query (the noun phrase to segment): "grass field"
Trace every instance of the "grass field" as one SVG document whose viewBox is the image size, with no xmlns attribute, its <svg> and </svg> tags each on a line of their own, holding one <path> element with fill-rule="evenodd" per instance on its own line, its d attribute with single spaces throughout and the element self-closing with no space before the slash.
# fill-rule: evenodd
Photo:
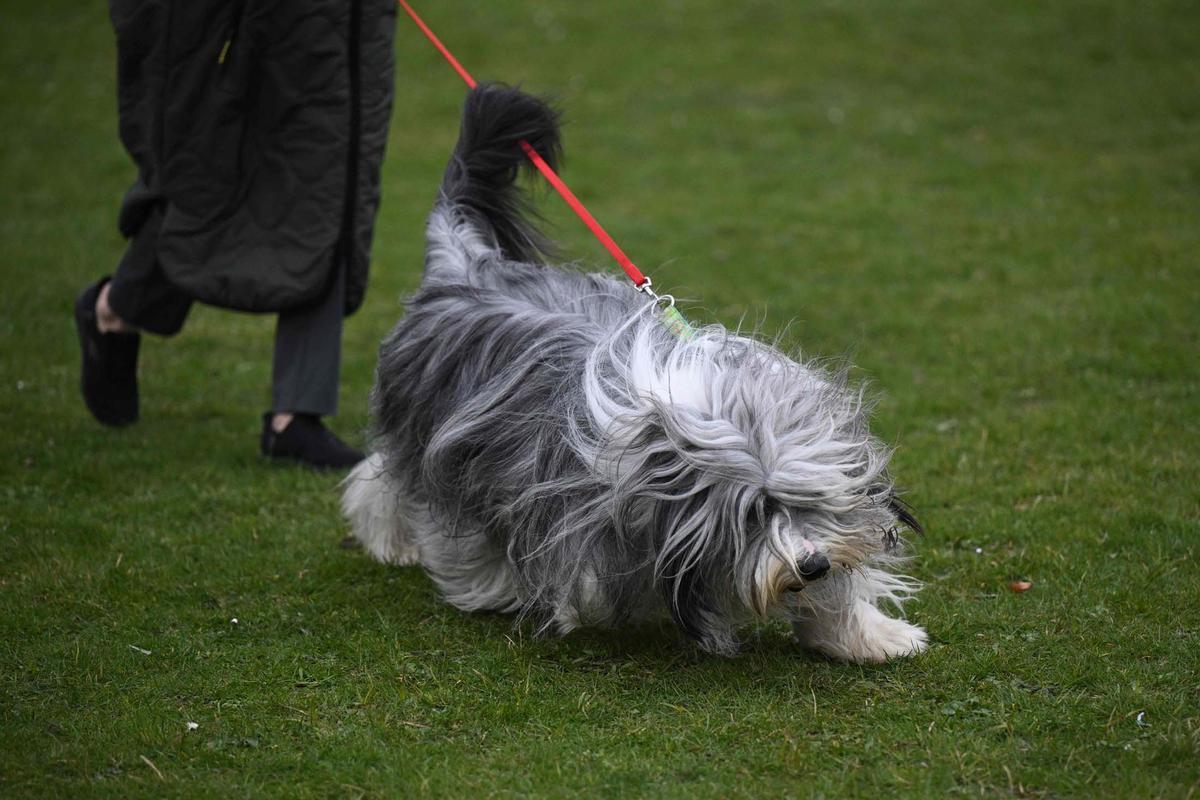
<svg viewBox="0 0 1200 800">
<path fill-rule="evenodd" d="M 9 0 L 0 27 L 0 269 L 0 797 L 414 796 L 913 797 L 1196 797 L 1200 786 L 1200 7 L 1192 2 L 901 1 L 424 2 L 428 20 L 477 73 L 557 94 L 568 112 L 566 180 L 657 282 L 691 298 L 695 320 L 759 320 L 808 353 L 852 357 L 880 397 L 875 430 L 898 446 L 894 469 L 927 526 L 911 570 L 929 585 L 909 610 L 935 640 L 927 655 L 879 667 L 840 666 L 798 651 L 778 628 L 752 632 L 740 659 L 701 656 L 666 628 L 537 640 L 499 616 L 467 616 L 443 606 L 418 570 L 385 568 L 339 546 L 336 477 L 268 465 L 256 456 L 259 414 L 267 405 L 272 320 L 200 308 L 178 339 L 143 343 L 141 424 L 120 432 L 95 425 L 80 402 L 70 304 L 80 286 L 111 269 L 124 247 L 114 227 L 118 199 L 134 173 L 116 138 L 114 46 L 102 3 Z M 422 221 L 456 131 L 461 85 L 408 22 L 397 29 L 397 98 L 368 303 L 347 325 L 339 430 L 361 443 L 376 348 L 420 274 Z M 543 202 L 567 251 L 608 270 L 604 254 L 552 196 Z M 1034 582 L 1024 595 L 1007 590 L 1015 577 Z"/>
</svg>

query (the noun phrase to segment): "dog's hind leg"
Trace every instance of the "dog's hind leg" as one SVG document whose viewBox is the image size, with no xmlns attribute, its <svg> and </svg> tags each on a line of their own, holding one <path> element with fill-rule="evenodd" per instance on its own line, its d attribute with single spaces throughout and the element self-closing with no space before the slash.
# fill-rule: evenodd
<svg viewBox="0 0 1200 800">
<path fill-rule="evenodd" d="M 879 663 L 925 651 L 929 638 L 923 629 L 904 620 L 887 616 L 877 605 L 881 601 L 901 602 L 917 588 L 912 580 L 869 567 L 862 567 L 853 571 L 831 576 L 806 587 L 799 598 L 802 606 L 793 626 L 797 640 L 806 647 L 838 660 L 859 663 Z"/>
<path fill-rule="evenodd" d="M 351 522 L 354 536 L 373 557 L 382 562 L 395 565 L 421 564 L 438 586 L 447 602 L 465 611 L 515 611 L 520 605 L 511 566 L 502 552 L 490 545 L 482 535 L 447 536 L 426 504 L 412 501 L 388 476 L 379 453 L 359 463 L 343 483 L 342 511 Z"/>
<path fill-rule="evenodd" d="M 385 472 L 382 455 L 376 453 L 358 464 L 343 483 L 342 510 L 347 519 L 351 522 L 354 536 L 373 557 L 382 562 L 397 565 L 415 564 L 419 559 L 419 549 L 411 534 L 405 499 L 401 491 Z"/>
<path fill-rule="evenodd" d="M 481 534 L 463 534 L 448 536 L 436 529 L 436 522 L 430 518 L 428 526 L 423 526 L 418 536 L 421 542 L 421 564 L 438 587 L 447 602 L 463 611 L 474 612 L 478 611 L 515 612 L 521 605 L 516 577 L 512 567 L 502 550 L 495 547 Z"/>
</svg>

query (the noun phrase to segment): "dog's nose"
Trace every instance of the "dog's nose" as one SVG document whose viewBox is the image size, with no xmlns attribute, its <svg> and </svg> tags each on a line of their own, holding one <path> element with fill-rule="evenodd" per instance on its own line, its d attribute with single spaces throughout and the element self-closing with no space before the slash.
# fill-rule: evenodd
<svg viewBox="0 0 1200 800">
<path fill-rule="evenodd" d="M 830 564 L 828 560 L 824 555 L 814 554 L 808 558 L 799 565 L 800 575 L 806 582 L 814 581 L 824 576 L 830 570 Z"/>
</svg>

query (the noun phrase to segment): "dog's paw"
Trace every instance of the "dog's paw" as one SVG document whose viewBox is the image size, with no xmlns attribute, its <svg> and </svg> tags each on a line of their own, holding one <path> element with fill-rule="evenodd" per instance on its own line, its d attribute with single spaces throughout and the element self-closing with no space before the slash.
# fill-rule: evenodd
<svg viewBox="0 0 1200 800">
<path fill-rule="evenodd" d="M 879 613 L 878 619 L 872 621 L 871 625 L 864 628 L 857 648 L 852 648 L 853 654 L 852 660 L 862 663 L 881 663 L 894 659 L 918 654 L 928 648 L 928 635 L 924 629 L 901 619 L 894 619 Z"/>
<path fill-rule="evenodd" d="M 392 540 L 385 551 L 376 553 L 377 558 L 385 563 L 395 566 L 408 566 L 420 563 L 420 552 L 417 546 L 408 543 Z"/>
<path fill-rule="evenodd" d="M 855 663 L 883 663 L 890 660 L 923 652 L 928 647 L 928 636 L 924 629 L 901 619 L 890 618 L 873 605 L 863 602 L 853 614 L 831 615 L 797 623 L 794 627 L 797 641 L 809 648 L 835 659 Z"/>
</svg>

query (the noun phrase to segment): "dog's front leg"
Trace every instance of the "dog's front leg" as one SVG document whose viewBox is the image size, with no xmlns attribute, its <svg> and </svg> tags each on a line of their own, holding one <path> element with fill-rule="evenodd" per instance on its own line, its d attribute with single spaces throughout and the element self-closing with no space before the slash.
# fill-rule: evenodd
<svg viewBox="0 0 1200 800">
<path fill-rule="evenodd" d="M 876 604 L 881 600 L 901 600 L 916 589 L 912 581 L 872 568 L 861 568 L 853 571 L 832 575 L 805 588 L 799 600 L 799 610 L 792 624 L 798 643 L 835 659 L 857 663 L 881 663 L 894 658 L 916 654 L 926 649 L 929 638 L 923 629 L 904 620 L 887 616 Z"/>
</svg>

